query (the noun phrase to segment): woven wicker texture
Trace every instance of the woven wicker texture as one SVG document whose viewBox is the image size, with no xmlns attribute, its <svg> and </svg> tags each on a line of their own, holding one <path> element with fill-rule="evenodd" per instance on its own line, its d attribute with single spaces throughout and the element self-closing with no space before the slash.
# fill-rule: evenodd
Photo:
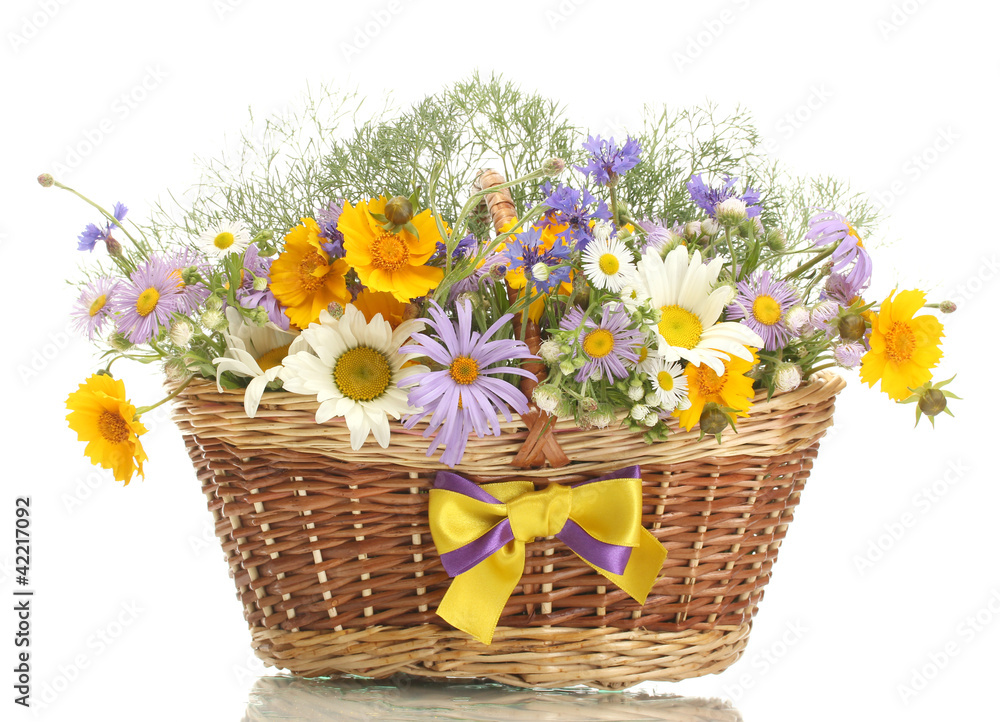
<svg viewBox="0 0 1000 722">
<path fill-rule="evenodd" d="M 432 542 L 427 521 L 427 493 L 441 464 L 426 458 L 421 426 L 408 432 L 396 426 L 388 450 L 371 442 L 353 452 L 343 420 L 315 424 L 316 401 L 289 393 L 266 393 L 256 419 L 245 418 L 240 391 L 219 392 L 208 382 L 194 382 L 175 399 L 175 414 L 207 498 L 260 658 L 302 676 L 349 672 L 381 678 L 399 672 L 430 676 L 477 676 L 522 686 L 559 686 L 576 682 L 617 689 L 645 680 L 672 680 L 721 671 L 738 658 L 825 429 L 832 423 L 834 397 L 845 386 L 841 377 L 825 373 L 793 392 L 757 399 L 749 418 L 740 420 L 737 436 L 728 431 L 721 446 L 712 438 L 677 430 L 665 444 L 649 445 L 623 428 L 583 432 L 569 420 L 556 423 L 553 434 L 573 463 L 566 467 L 519 470 L 510 466 L 530 431 L 514 421 L 499 438 L 471 439 L 459 472 L 478 482 L 530 477 L 538 483 L 571 483 L 634 464 L 641 464 L 644 496 L 643 523 L 669 550 L 664 568 L 645 605 L 641 607 L 552 538 L 529 544 L 525 575 L 504 610 L 494 644 L 489 648 L 450 628 L 433 613 L 449 584 Z"/>
</svg>

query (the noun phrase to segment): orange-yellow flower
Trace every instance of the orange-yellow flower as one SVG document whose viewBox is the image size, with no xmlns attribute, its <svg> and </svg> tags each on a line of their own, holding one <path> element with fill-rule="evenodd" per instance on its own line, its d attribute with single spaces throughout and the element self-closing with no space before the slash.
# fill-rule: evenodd
<svg viewBox="0 0 1000 722">
<path fill-rule="evenodd" d="M 898 402 L 912 395 L 910 389 L 915 389 L 931 379 L 930 368 L 936 366 L 942 355 L 939 344 L 943 334 L 942 324 L 932 315 L 913 316 L 925 304 L 925 294 L 918 290 L 901 291 L 894 299 L 895 290 L 882 303 L 877 316 L 868 315 L 872 322 L 872 329 L 869 341 L 871 348 L 862 358 L 860 378 L 871 387 L 881 379 L 881 390 Z"/>
<path fill-rule="evenodd" d="M 749 361 L 735 356 L 724 362 L 724 373 L 720 377 L 706 363 L 698 366 L 689 363 L 685 369 L 690 405 L 687 409 L 675 411 L 674 415 L 678 418 L 680 426 L 689 431 L 698 424 L 706 403 L 713 402 L 736 411 L 726 413 L 734 422 L 737 417 L 747 417 L 754 397 L 753 380 L 745 374 L 759 361 L 754 348 L 746 347 L 753 355 L 753 359 Z"/>
<path fill-rule="evenodd" d="M 335 302 L 343 305 L 350 301 L 351 296 L 346 287 L 345 275 L 349 264 L 343 259 L 332 260 L 321 245 L 319 224 L 312 218 L 302 218 L 302 224 L 291 229 L 285 237 L 284 250 L 273 263 L 270 270 L 271 281 L 269 286 L 276 299 L 285 307 L 285 313 L 297 328 L 304 329 L 311 323 L 318 321 L 320 312 Z"/>
<path fill-rule="evenodd" d="M 127 485 L 136 471 L 143 476 L 143 462 L 148 459 L 138 437 L 148 431 L 135 417 L 135 408 L 125 397 L 124 383 L 107 375 L 94 374 L 67 397 L 66 406 L 72 412 L 66 416 L 70 429 L 77 432 L 79 440 L 87 442 L 85 453 L 94 464 L 113 471 L 115 479 Z"/>
<path fill-rule="evenodd" d="M 399 301 L 391 293 L 380 291 L 373 291 L 366 289 L 359 293 L 352 303 L 361 311 L 367 322 L 371 322 L 376 314 L 381 314 L 383 319 L 389 322 L 392 329 L 397 328 L 405 318 L 407 304 Z"/>
<path fill-rule="evenodd" d="M 361 283 L 372 290 L 388 292 L 403 303 L 425 295 L 438 286 L 444 275 L 443 269 L 425 265 L 436 250 L 438 242 L 444 242 L 429 209 L 413 216 L 410 222 L 419 234 L 415 236 L 404 228 L 395 233 L 384 230 L 381 223 L 371 214 L 385 214 L 386 197 L 381 196 L 366 202 L 360 202 L 354 206 L 346 204 L 338 222 L 338 228 L 344 235 L 345 260 L 357 273 Z"/>
</svg>

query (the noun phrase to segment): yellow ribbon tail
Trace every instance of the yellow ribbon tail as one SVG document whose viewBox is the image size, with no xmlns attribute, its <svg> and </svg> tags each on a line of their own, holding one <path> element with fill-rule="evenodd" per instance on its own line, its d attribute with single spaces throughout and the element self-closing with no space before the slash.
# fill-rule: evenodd
<svg viewBox="0 0 1000 722">
<path fill-rule="evenodd" d="M 496 627 L 504 607 L 518 584 L 524 571 L 525 559 L 524 544 L 515 540 L 507 544 L 495 553 L 467 571 L 454 578 L 437 610 L 437 614 L 454 627 L 466 632 L 484 644 L 490 644 Z"/>
<path fill-rule="evenodd" d="M 667 551 L 659 540 L 645 528 L 640 528 L 638 546 L 634 547 L 623 575 L 615 574 L 587 562 L 595 570 L 618 586 L 639 603 L 644 604 L 661 571 L 664 561 L 667 556 Z"/>
</svg>

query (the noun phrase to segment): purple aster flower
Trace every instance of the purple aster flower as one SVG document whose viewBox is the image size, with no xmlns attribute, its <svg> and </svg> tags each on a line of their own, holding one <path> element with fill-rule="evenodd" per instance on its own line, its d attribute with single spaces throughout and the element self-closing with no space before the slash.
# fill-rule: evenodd
<svg viewBox="0 0 1000 722">
<path fill-rule="evenodd" d="M 611 214 L 604 201 L 599 201 L 586 189 L 576 190 L 560 184 L 553 190 L 550 183 L 546 183 L 541 190 L 548 197 L 542 202 L 550 208 L 545 217 L 552 224 L 564 224 L 568 227 L 559 233 L 565 237 L 566 242 L 573 245 L 578 250 L 583 250 L 593 237 L 591 225 L 594 220 L 611 220 Z M 595 203 L 597 208 L 590 209 Z"/>
<path fill-rule="evenodd" d="M 844 343 L 836 345 L 833 349 L 833 353 L 837 364 L 845 368 L 852 369 L 860 365 L 862 356 L 866 353 L 866 349 L 864 345 L 855 341 L 854 343 Z"/>
<path fill-rule="evenodd" d="M 835 272 L 829 276 L 820 295 L 821 299 L 833 299 L 843 306 L 850 306 L 853 302 L 867 287 L 869 279 L 858 276 L 851 280 L 847 275 Z M 857 281 L 861 281 L 860 286 Z"/>
<path fill-rule="evenodd" d="M 75 327 L 81 332 L 86 332 L 89 340 L 93 340 L 95 335 L 99 334 L 105 322 L 111 317 L 113 304 L 118 284 L 117 280 L 107 277 L 100 277 L 85 287 L 72 312 L 72 317 L 75 321 Z"/>
<path fill-rule="evenodd" d="M 678 222 L 670 226 L 666 218 L 658 221 L 638 221 L 637 225 L 646 232 L 647 238 L 640 250 L 640 256 L 651 248 L 655 249 L 663 255 L 664 249 L 670 250 L 683 240 L 683 227 Z"/>
<path fill-rule="evenodd" d="M 244 253 L 243 262 L 244 273 L 241 285 L 236 292 L 237 299 L 242 307 L 248 309 L 263 307 L 267 312 L 269 321 L 285 331 L 290 329 L 290 320 L 284 312 L 284 307 L 277 301 L 269 287 L 258 291 L 254 287 L 254 278 L 262 278 L 269 281 L 270 267 L 274 259 L 260 256 L 259 251 L 255 244 L 250 244 Z"/>
<path fill-rule="evenodd" d="M 498 266 L 502 268 L 505 260 L 501 254 L 493 254 L 485 259 L 480 266 L 469 275 L 455 283 L 449 291 L 448 304 L 454 303 L 458 296 L 465 292 L 477 292 L 480 288 L 480 284 L 484 281 L 491 283 L 497 278 L 493 275 L 494 268 Z M 504 268 L 503 272 L 504 276 L 506 272 Z"/>
<path fill-rule="evenodd" d="M 557 268 L 561 264 L 566 264 L 570 250 L 560 237 L 551 249 L 545 250 L 541 236 L 543 231 L 535 225 L 529 230 L 522 232 L 509 241 L 503 256 L 509 266 L 509 271 L 523 270 L 525 278 L 534 288 L 536 292 L 548 293 L 569 279 L 570 269 L 568 264 Z M 537 264 L 543 264 L 543 269 Z"/>
<path fill-rule="evenodd" d="M 843 215 L 833 211 L 822 210 L 809 219 L 809 230 L 805 237 L 813 242 L 815 247 L 821 247 L 832 243 L 836 245 L 832 255 L 832 272 L 843 273 L 848 284 L 859 289 L 865 288 L 870 280 L 872 269 L 872 260 L 864 248 L 860 236 Z"/>
<path fill-rule="evenodd" d="M 112 311 L 117 314 L 116 323 L 117 330 L 125 335 L 134 344 L 146 343 L 157 335 L 161 329 L 169 324 L 172 315 L 180 311 L 182 306 L 181 289 L 178 285 L 175 270 L 161 259 L 153 257 L 134 271 L 127 282 L 120 282 L 114 301 Z"/>
<path fill-rule="evenodd" d="M 192 249 L 184 249 L 174 253 L 163 260 L 164 265 L 168 268 L 179 290 L 178 309 L 181 313 L 191 315 L 211 294 L 209 288 L 205 283 L 201 282 L 190 284 L 185 284 L 182 277 L 184 270 L 192 266 L 196 267 L 203 278 L 210 275 L 210 266 L 205 257 Z"/>
<path fill-rule="evenodd" d="M 629 374 L 623 362 L 635 364 L 639 357 L 639 350 L 643 345 L 645 336 L 643 332 L 628 327 L 633 320 L 621 304 L 605 304 L 600 322 L 596 323 L 589 317 L 585 319 L 579 308 L 572 308 L 560 322 L 560 329 L 577 331 L 575 342 L 588 360 L 578 371 L 575 377 L 576 382 L 582 382 L 597 372 L 607 381 L 626 378 Z"/>
<path fill-rule="evenodd" d="M 764 348 L 771 351 L 783 348 L 794 335 L 785 322 L 786 312 L 799 301 L 794 287 L 776 279 L 772 279 L 770 271 L 764 270 L 737 284 L 737 295 L 726 311 L 726 320 L 738 320 L 761 337 L 764 341 Z"/>
<path fill-rule="evenodd" d="M 327 239 L 326 243 L 321 244 L 331 259 L 344 257 L 343 234 L 338 229 L 338 223 L 345 204 L 345 199 L 335 199 L 330 201 L 326 208 L 316 210 L 316 219 L 320 227 L 320 237 Z"/>
<path fill-rule="evenodd" d="M 584 166 L 576 166 L 577 170 L 584 173 L 588 177 L 593 176 L 594 181 L 600 184 L 609 184 L 618 176 L 636 166 L 640 160 L 641 147 L 638 142 L 630 137 L 626 138 L 625 144 L 620 148 L 616 145 L 613 137 L 608 140 L 604 140 L 600 137 L 588 136 L 588 141 L 582 144 L 584 149 L 590 152 L 589 162 Z"/>
<path fill-rule="evenodd" d="M 78 236 L 78 250 L 82 251 L 85 250 L 92 252 L 98 241 L 104 241 L 110 250 L 118 242 L 111 235 L 112 228 L 116 227 L 109 221 L 103 229 L 94 224 L 88 224 L 83 233 Z M 117 221 L 122 222 L 128 211 L 127 207 L 118 201 L 114 206 L 112 214 Z"/>
<path fill-rule="evenodd" d="M 711 217 L 716 219 L 716 208 L 719 203 L 730 198 L 738 198 L 746 203 L 747 218 L 753 218 L 761 214 L 760 199 L 760 192 L 748 186 L 741 194 L 735 187 L 739 177 L 724 176 L 722 188 L 714 188 L 707 185 L 700 174 L 691 178 L 687 185 L 688 190 L 693 202 Z"/>
<path fill-rule="evenodd" d="M 409 391 L 409 405 L 422 410 L 405 419 L 404 427 L 410 429 L 429 416 L 428 426 L 423 433 L 424 438 L 434 436 L 426 456 L 431 456 L 440 444 L 445 445 L 440 461 L 452 468 L 462 461 L 470 430 L 480 438 L 488 434 L 501 435 L 500 416 L 511 422 L 511 409 L 520 414 L 528 412 L 528 403 L 523 393 L 510 383 L 494 376 L 500 374 L 514 374 L 534 379 L 533 374 L 521 368 L 505 365 L 510 360 L 535 358 L 523 342 L 510 339 L 489 340 L 495 333 L 512 319 L 512 313 L 502 316 L 482 334 L 472 330 L 472 308 L 469 302 L 457 306 L 457 325 L 450 321 L 441 307 L 432 302 L 429 309 L 430 319 L 422 319 L 435 331 L 436 339 L 422 333 L 413 334 L 411 344 L 401 347 L 399 352 L 423 355 L 445 368 L 413 376 L 416 386 Z"/>
</svg>

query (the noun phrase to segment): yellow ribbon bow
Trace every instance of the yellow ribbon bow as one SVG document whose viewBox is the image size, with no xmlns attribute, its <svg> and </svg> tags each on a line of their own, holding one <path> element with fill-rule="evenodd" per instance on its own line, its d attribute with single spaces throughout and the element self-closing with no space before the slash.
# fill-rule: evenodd
<svg viewBox="0 0 1000 722">
<path fill-rule="evenodd" d="M 439 472 L 429 499 L 429 517 L 431 533 L 445 569 L 454 579 L 437 610 L 442 619 L 489 645 L 504 607 L 525 569 L 525 544 L 539 537 L 557 536 L 589 565 L 643 605 L 661 569 L 667 552 L 659 541 L 641 525 L 642 493 L 638 467 L 631 467 L 602 478 L 570 486 L 554 484 L 536 492 L 531 481 L 510 481 L 478 485 L 452 472 Z"/>
</svg>

